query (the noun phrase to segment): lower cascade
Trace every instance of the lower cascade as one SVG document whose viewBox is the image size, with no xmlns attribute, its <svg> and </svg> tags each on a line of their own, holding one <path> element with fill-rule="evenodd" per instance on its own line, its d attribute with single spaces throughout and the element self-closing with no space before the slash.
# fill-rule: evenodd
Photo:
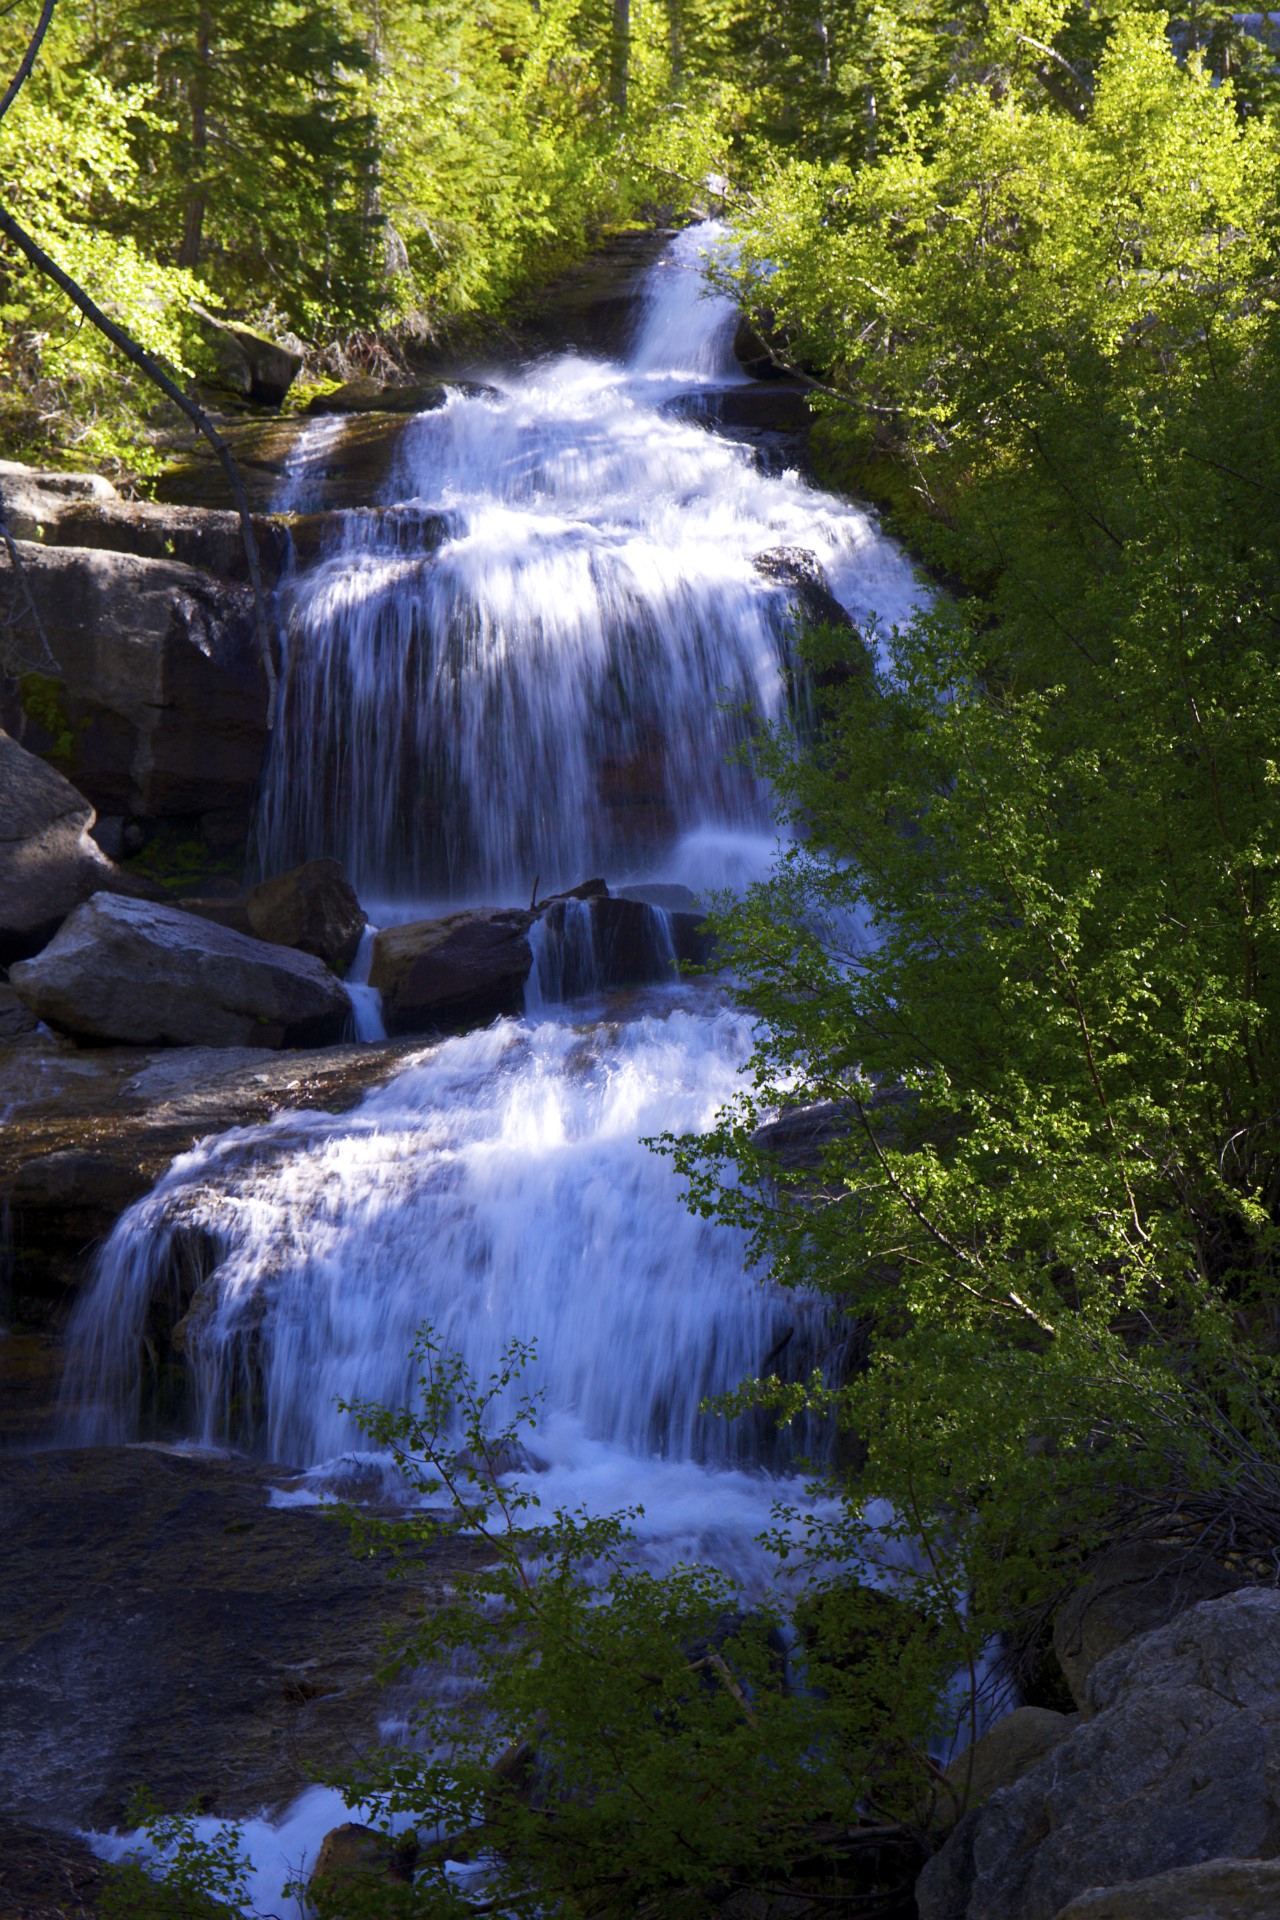
<svg viewBox="0 0 1280 1920">
<path fill-rule="evenodd" d="M 654 1136 L 705 1129 L 736 1089 L 751 1030 L 713 982 L 679 977 L 670 911 L 765 874 L 773 849 L 768 793 L 732 752 L 760 725 L 786 724 L 799 699 L 788 586 L 759 556 L 799 547 L 856 621 L 907 619 L 915 586 L 907 563 L 864 513 L 701 424 L 715 395 L 745 384 L 729 353 L 733 307 L 705 286 L 702 257 L 718 233 L 709 225 L 678 235 L 648 275 L 627 362 L 563 357 L 462 393 L 409 425 L 386 497 L 347 517 L 343 540 L 293 583 L 285 698 L 262 801 L 257 845 L 267 871 L 319 854 L 339 856 L 382 926 L 468 903 L 516 907 L 596 873 L 648 903 L 652 985 L 617 994 L 602 971 L 587 900 L 564 897 L 535 924 L 525 1015 L 426 1046 L 348 1115 L 289 1115 L 199 1143 L 116 1226 L 78 1313 L 65 1394 L 68 1434 L 97 1442 L 153 1433 L 242 1446 L 313 1476 L 279 1498 L 313 1498 L 365 1443 L 344 1402 L 402 1403 L 411 1388 L 409 1345 L 424 1322 L 485 1381 L 513 1338 L 537 1347 L 517 1392 L 541 1395 L 527 1460 L 544 1502 L 604 1511 L 643 1504 L 642 1535 L 666 1556 L 713 1558 L 748 1577 L 763 1557 L 753 1545 L 794 1457 L 820 1449 L 821 1435 L 778 1436 L 762 1419 L 724 1422 L 702 1404 L 778 1360 L 797 1373 L 820 1363 L 829 1334 L 820 1304 L 761 1283 L 737 1233 L 688 1213 L 671 1163 L 647 1143 Z M 377 1031 L 365 952 L 354 969 L 361 1033 Z"/>
</svg>

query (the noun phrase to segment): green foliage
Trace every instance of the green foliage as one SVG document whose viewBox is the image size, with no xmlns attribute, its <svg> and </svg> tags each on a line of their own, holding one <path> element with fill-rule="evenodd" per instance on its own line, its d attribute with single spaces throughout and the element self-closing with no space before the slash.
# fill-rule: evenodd
<svg viewBox="0 0 1280 1920">
<path fill-rule="evenodd" d="M 697 1206 L 744 1223 L 779 1278 L 828 1291 L 867 1331 L 873 1359 L 862 1377 L 783 1397 L 793 1408 L 829 1396 L 867 1449 L 860 1490 L 920 1519 L 950 1510 L 975 1615 L 996 1630 L 1061 1586 L 1081 1553 L 1132 1513 L 1173 1515 L 1184 1497 L 1229 1510 L 1246 1461 L 1276 1488 L 1276 1446 L 1266 1408 L 1276 1380 L 1279 1039 L 1276 607 L 1280 554 L 1269 504 L 1280 476 L 1274 222 L 1278 158 L 1273 134 L 1194 64 L 1177 65 L 1159 19 L 1122 16 L 1098 56 L 1089 111 L 1069 113 L 1039 88 L 973 83 L 905 119 L 899 147 L 860 169 L 791 166 L 745 223 L 745 278 L 830 387 L 829 427 L 898 458 L 934 517 L 917 535 L 968 596 L 935 600 L 908 631 L 885 636 L 879 675 L 850 674 L 826 700 L 816 740 L 800 758 L 778 739 L 763 754 L 799 837 L 774 878 L 721 925 L 746 1001 L 761 1017 L 752 1091 L 711 1140 L 677 1147 Z M 787 1173 L 752 1143 L 764 1113 L 809 1100 L 834 1103 L 846 1125 L 815 1168 Z M 840 668 L 838 641 L 814 637 L 814 667 Z"/>
<path fill-rule="evenodd" d="M 141 94 L 118 91 L 100 76 L 43 66 L 19 97 L 0 130 L 0 192 L 4 203 L 46 249 L 145 345 L 182 374 L 196 366 L 198 350 L 188 308 L 192 298 L 208 299 L 208 290 L 187 271 L 156 266 L 132 234 L 104 231 L 103 206 L 130 198 L 140 178 L 131 130 L 145 108 Z M 0 436 L 13 452 L 38 454 L 54 441 L 86 465 L 154 467 L 145 445 L 145 416 L 155 397 L 93 329 L 83 325 L 66 300 L 31 269 L 7 252 L 0 260 L 0 310 L 5 332 L 0 349 Z M 16 65 L 18 37 L 9 18 L 0 49 Z M 53 42 L 51 62 L 65 53 L 68 36 L 65 30 Z"/>
<path fill-rule="evenodd" d="M 274 281 L 283 281 L 294 326 L 367 324 L 376 317 L 381 298 L 372 262 L 377 223 L 372 201 L 377 168 L 376 123 L 362 85 L 374 59 L 358 15 L 332 1 L 273 0 L 266 6 L 227 0 L 101 0 L 89 18 L 81 59 L 149 106 L 131 122 L 138 194 L 114 209 L 113 223 L 135 235 L 153 256 L 204 270 L 226 304 L 259 303 Z"/>
<path fill-rule="evenodd" d="M 976 1658 L 971 1629 L 951 1587 L 952 1557 L 940 1544 L 935 1560 L 903 1559 L 896 1521 L 877 1527 L 853 1508 L 805 1538 L 780 1527 L 778 1551 L 795 1558 L 821 1552 L 826 1576 L 803 1624 L 808 1687 L 793 1685 L 775 1610 L 746 1604 L 726 1578 L 706 1566 L 684 1566 L 658 1578 L 639 1565 L 627 1515 L 544 1514 L 535 1492 L 508 1479 L 537 1408 L 525 1398 L 504 1418 L 532 1349 L 513 1343 L 498 1374 L 482 1387 L 425 1331 L 415 1347 L 420 1397 L 415 1409 L 352 1408 L 376 1447 L 388 1451 L 426 1510 L 392 1523 L 349 1516 L 364 1549 L 397 1552 L 406 1570 L 461 1525 L 486 1542 L 492 1564 L 460 1582 L 455 1596 L 424 1611 L 418 1632 L 395 1651 L 387 1677 L 414 1671 L 426 1688 L 414 1712 L 417 1752 L 395 1747 L 343 1785 L 348 1798 L 439 1832 L 412 1892 L 413 1912 L 454 1916 L 461 1908 L 444 1860 L 471 1860 L 486 1866 L 486 1896 L 508 1913 L 709 1915 L 734 1890 L 779 1886 L 869 1893 L 916 1863 L 901 1822 L 919 1819 L 932 1790 L 922 1744 L 938 1723 L 939 1697 L 958 1662 Z M 896 1568 L 896 1596 L 862 1587 L 850 1575 L 876 1558 Z M 877 1854 L 869 1832 L 898 1839 L 898 1859 Z"/>
<path fill-rule="evenodd" d="M 146 1846 L 109 1867 L 95 1907 L 104 1920 L 229 1920 L 247 1910 L 249 1870 L 233 1827 L 222 1827 L 208 1841 L 197 1837 L 195 1810 L 167 1815 L 150 1793 L 138 1792 L 131 1801 L 127 1817 L 130 1825 L 146 1833 Z"/>
</svg>

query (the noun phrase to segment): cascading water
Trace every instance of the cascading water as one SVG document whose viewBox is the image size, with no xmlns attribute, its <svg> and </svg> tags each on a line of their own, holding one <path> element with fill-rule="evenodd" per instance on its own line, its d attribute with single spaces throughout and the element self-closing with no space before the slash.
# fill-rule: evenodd
<svg viewBox="0 0 1280 1920">
<path fill-rule="evenodd" d="M 749 450 L 659 411 L 665 401 L 728 380 L 731 304 L 705 295 L 697 255 L 716 232 L 695 228 L 678 238 L 655 270 L 628 365 L 566 357 L 501 382 L 491 397 L 459 394 L 407 430 L 384 516 L 351 515 L 346 543 L 299 584 L 293 611 L 284 723 L 268 775 L 262 817 L 262 861 L 271 872 L 321 852 L 341 857 L 363 897 L 381 902 L 437 898 L 527 901 L 534 878 L 559 887 L 588 874 L 662 869 L 683 837 L 768 830 L 768 794 L 730 755 L 754 725 L 783 714 L 790 647 L 787 590 L 755 569 L 755 556 L 784 544 L 804 546 L 818 558 L 851 613 L 905 617 L 914 587 L 908 566 L 861 511 L 788 476 L 763 476 Z"/>
<path fill-rule="evenodd" d="M 563 357 L 418 418 L 407 431 L 386 512 L 349 515 L 343 543 L 296 584 L 284 709 L 263 802 L 260 846 L 270 869 L 325 852 L 343 858 L 376 918 L 405 916 L 430 900 L 518 901 L 597 873 L 711 887 L 761 871 L 770 841 L 767 793 L 727 755 L 750 727 L 785 715 L 790 636 L 786 591 L 752 562 L 783 544 L 809 549 L 854 617 L 907 618 L 915 588 L 908 565 L 863 512 L 788 475 L 763 475 L 750 448 L 712 435 L 665 404 L 739 379 L 728 357 L 732 307 L 704 293 L 697 253 L 717 236 L 707 227 L 680 235 L 652 272 L 628 364 Z M 189 1382 L 187 1432 L 245 1442 L 300 1467 L 317 1468 L 363 1443 L 338 1400 L 400 1401 L 408 1390 L 407 1346 L 424 1319 L 485 1378 L 511 1337 L 535 1341 L 543 1411 L 531 1443 L 546 1500 L 601 1509 L 644 1502 L 647 1531 L 670 1552 L 717 1557 L 745 1572 L 787 1460 L 775 1437 L 709 1419 L 699 1405 L 781 1351 L 807 1365 L 825 1337 L 820 1304 L 780 1293 L 747 1271 L 741 1237 L 686 1213 L 671 1168 L 641 1137 L 704 1127 L 734 1089 L 750 1031 L 707 984 L 669 983 L 615 1005 L 563 1004 L 596 987 L 586 904 L 568 901 L 540 924 L 528 1016 L 429 1047 L 348 1116 L 291 1115 L 199 1145 L 118 1223 L 77 1319 L 67 1393 L 80 1438 L 120 1437 L 139 1431 L 152 1304 L 168 1290 Z M 654 914 L 654 940 L 671 939 L 666 915 Z"/>
</svg>

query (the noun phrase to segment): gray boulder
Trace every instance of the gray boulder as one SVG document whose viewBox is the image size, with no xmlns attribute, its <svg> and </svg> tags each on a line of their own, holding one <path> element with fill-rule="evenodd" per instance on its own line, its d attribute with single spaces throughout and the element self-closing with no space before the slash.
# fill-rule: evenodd
<svg viewBox="0 0 1280 1920">
<path fill-rule="evenodd" d="M 1001 1789 L 1010 1785 L 1067 1738 L 1079 1722 L 1080 1716 L 1032 1706 L 1021 1706 L 1004 1715 L 946 1768 L 945 1779 L 957 1803 L 979 1806 Z"/>
<path fill-rule="evenodd" d="M 37 753 L 57 748 L 72 782 L 103 815 L 148 818 L 236 815 L 247 828 L 266 741 L 267 694 L 248 587 L 216 581 L 205 572 L 172 561 L 19 542 L 19 551 L 59 671 L 57 678 L 24 685 L 21 710 L 8 724 Z"/>
<path fill-rule="evenodd" d="M 101 852 L 89 833 L 95 818 L 94 808 L 62 775 L 0 731 L 0 965 L 34 954 L 50 939 L 73 908 L 103 888 L 133 892 L 134 884 Z"/>
<path fill-rule="evenodd" d="M 339 861 L 329 858 L 317 858 L 250 888 L 246 897 L 245 909 L 250 929 L 258 939 L 315 955 L 336 971 L 345 972 L 355 958 L 367 919 Z"/>
<path fill-rule="evenodd" d="M 11 968 L 10 980 L 22 1002 L 41 1018 L 85 1040 L 184 1046 L 246 1046 L 319 1045 L 341 1039 L 351 1009 L 344 989 L 317 958 L 242 936 L 173 907 L 101 894 L 75 910 L 43 953 Z"/>
<path fill-rule="evenodd" d="M 1078 1707 L 1087 1715 L 1090 1711 L 1088 1680 L 1099 1660 L 1140 1634 L 1162 1626 L 1195 1603 L 1222 1595 L 1242 1583 L 1216 1564 L 1159 1543 L 1131 1540 L 1112 1543 L 1091 1563 L 1087 1576 L 1056 1615 L 1053 1634 L 1054 1650 Z"/>
<path fill-rule="evenodd" d="M 916 1890 L 920 1920 L 1053 1920 L 1092 1889 L 1119 1889 L 1214 1862 L 1270 1859 L 1280 1852 L 1280 1591 L 1245 1588 L 1192 1607 L 1166 1625 L 1135 1638 L 1098 1661 L 1087 1684 L 1089 1718 L 1011 1785 L 994 1792 L 986 1805 L 966 1817 L 921 1877 Z M 1130 1911 L 1114 1904 L 1102 1913 Z"/>
<path fill-rule="evenodd" d="M 525 985 L 534 959 L 527 935 L 535 914 L 517 909 L 464 911 L 435 921 L 422 921 L 380 931 L 374 943 L 369 983 L 381 992 L 384 1024 L 389 1035 L 459 1029 L 522 1012 Z"/>
<path fill-rule="evenodd" d="M 270 406 L 280 406 L 302 365 L 303 355 L 244 326 L 221 320 L 193 303 L 193 310 L 206 341 L 213 350 L 215 373 L 202 381 L 202 385 L 242 400 Z"/>
</svg>

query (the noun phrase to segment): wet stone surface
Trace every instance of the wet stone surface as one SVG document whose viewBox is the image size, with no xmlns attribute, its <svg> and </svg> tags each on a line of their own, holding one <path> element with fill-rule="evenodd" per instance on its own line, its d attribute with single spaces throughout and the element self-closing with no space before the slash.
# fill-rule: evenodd
<svg viewBox="0 0 1280 1920">
<path fill-rule="evenodd" d="M 170 1810 L 198 1801 L 203 1810 L 233 1816 L 280 1807 L 310 1782 L 350 1765 L 376 1739 L 379 1718 L 398 1706 L 373 1680 L 386 1629 L 404 1624 L 482 1551 L 474 1541 L 440 1545 L 406 1580 L 389 1580 L 379 1563 L 356 1558 L 343 1525 L 318 1507 L 270 1508 L 269 1488 L 289 1479 L 287 1470 L 228 1455 L 145 1447 L 55 1450 L 0 1458 L 0 1528 L 5 1544 L 0 1583 L 0 1801 L 8 1820 L 99 1829 L 122 1823 L 131 1792 L 144 1785 Z"/>
<path fill-rule="evenodd" d="M 8 1226 L 0 1245 L 0 1309 L 8 1331 L 0 1332 L 0 1444 L 47 1437 L 52 1431 L 66 1319 L 99 1247 L 124 1209 L 149 1191 L 174 1157 L 210 1134 L 265 1121 L 284 1109 L 347 1110 L 424 1044 L 353 1045 L 275 1053 L 259 1048 L 176 1048 L 157 1052 L 131 1047 L 78 1048 L 28 1026 L 0 1046 L 0 1217 Z"/>
</svg>

